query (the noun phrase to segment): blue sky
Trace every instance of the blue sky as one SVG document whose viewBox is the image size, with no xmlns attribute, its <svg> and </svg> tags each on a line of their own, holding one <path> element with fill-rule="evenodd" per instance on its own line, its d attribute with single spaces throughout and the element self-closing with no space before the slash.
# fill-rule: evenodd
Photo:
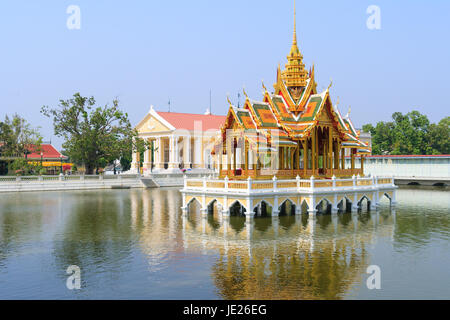
<svg viewBox="0 0 450 320">
<path fill-rule="evenodd" d="M 293 0 L 273 1 L 216 1 L 196 0 L 188 1 L 38 0 L 9 0 L 0 5 L 0 34 L 2 42 L 0 53 L 0 117 L 16 112 L 25 117 L 35 126 L 41 126 L 44 137 L 60 145 L 60 140 L 54 138 L 51 121 L 39 114 L 42 105 L 56 106 L 59 100 L 69 98 L 77 91 L 86 96 L 94 96 L 99 104 L 104 105 L 117 97 L 135 125 L 144 116 L 153 104 L 157 110 L 165 111 L 170 97 L 172 111 L 203 113 L 209 105 L 209 91 L 212 90 L 213 113 L 226 114 L 228 107 L 226 100 L 227 93 L 234 102 L 244 86 L 251 99 L 261 99 L 261 79 L 269 89 L 275 81 L 277 64 L 284 65 L 292 42 L 293 20 Z M 435 122 L 450 114 L 447 94 L 450 90 L 450 1 L 423 1 L 345 1 L 297 1 L 297 35 L 307 68 L 314 62 L 319 90 L 326 88 L 333 78 L 332 99 L 340 98 L 340 111 L 345 114 L 351 104 L 351 116 L 356 126 L 390 119 L 392 112 L 418 110 Z M 65 12 L 69 5 L 78 5 L 81 10 L 81 30 L 70 30 L 65 26 L 69 15 Z M 365 24 L 369 16 L 366 11 L 370 4 L 381 8 L 381 30 L 369 30 Z"/>
</svg>

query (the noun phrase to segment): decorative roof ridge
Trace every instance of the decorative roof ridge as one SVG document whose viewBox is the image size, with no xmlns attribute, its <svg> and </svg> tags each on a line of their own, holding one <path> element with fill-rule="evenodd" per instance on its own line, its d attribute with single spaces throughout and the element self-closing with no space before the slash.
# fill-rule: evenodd
<svg viewBox="0 0 450 320">
<path fill-rule="evenodd" d="M 358 137 L 360 136 L 358 135 L 356 130 L 349 116 L 346 116 L 345 119 L 348 123 L 350 127 L 350 129 L 352 132 L 353 133 Z"/>
<path fill-rule="evenodd" d="M 249 111 L 248 109 L 232 106 L 231 105 L 232 108 L 238 111 L 246 112 L 250 112 Z"/>
<path fill-rule="evenodd" d="M 253 105 L 256 104 L 269 105 L 270 107 L 270 104 L 266 102 L 262 101 L 259 101 L 248 98 L 249 102 Z"/>
</svg>

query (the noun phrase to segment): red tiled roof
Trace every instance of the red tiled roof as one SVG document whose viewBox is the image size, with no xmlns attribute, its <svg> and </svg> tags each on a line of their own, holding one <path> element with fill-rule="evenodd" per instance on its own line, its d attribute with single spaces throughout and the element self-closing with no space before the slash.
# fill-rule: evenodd
<svg viewBox="0 0 450 320">
<path fill-rule="evenodd" d="M 194 123 L 198 121 L 202 122 L 201 129 L 202 131 L 206 131 L 212 129 L 219 130 L 226 120 L 226 116 L 209 115 L 195 114 L 184 113 L 164 112 L 156 112 L 174 127 L 177 129 L 182 129 L 192 131 L 194 130 Z"/>
<path fill-rule="evenodd" d="M 42 150 L 43 155 L 42 158 L 45 159 L 59 159 L 62 155 L 65 159 L 67 157 L 65 156 L 64 156 L 59 152 L 50 144 L 41 144 L 41 150 L 41 151 L 37 151 L 34 150 L 34 146 L 30 147 L 29 150 L 33 152 L 26 157 L 29 159 L 36 159 L 40 160 L 41 158 L 41 154 L 40 156 Z"/>
</svg>

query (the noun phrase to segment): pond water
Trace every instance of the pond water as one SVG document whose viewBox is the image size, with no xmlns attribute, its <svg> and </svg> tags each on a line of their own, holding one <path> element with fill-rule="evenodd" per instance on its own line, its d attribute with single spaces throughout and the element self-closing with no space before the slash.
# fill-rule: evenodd
<svg viewBox="0 0 450 320">
<path fill-rule="evenodd" d="M 182 199 L 178 189 L 149 189 L 0 194 L 0 299 L 450 299 L 450 192 L 446 189 L 430 189 L 399 189 L 397 195 L 398 204 L 394 210 L 390 208 L 387 199 L 383 200 L 380 210 L 355 214 L 319 215 L 314 219 L 306 215 L 257 218 L 249 222 L 239 217 L 224 219 L 216 213 L 205 219 L 195 210 L 186 217 L 181 214 Z M 65 284 L 69 276 L 65 271 L 72 265 L 80 266 L 81 290 L 69 290 Z M 373 264 L 380 268 L 381 289 L 369 290 L 366 283 L 370 275 L 366 269 Z"/>
</svg>

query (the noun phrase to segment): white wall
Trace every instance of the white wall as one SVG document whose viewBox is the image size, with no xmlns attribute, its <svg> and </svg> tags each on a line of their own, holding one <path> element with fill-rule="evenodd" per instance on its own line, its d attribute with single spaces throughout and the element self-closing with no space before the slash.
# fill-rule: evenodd
<svg viewBox="0 0 450 320">
<path fill-rule="evenodd" d="M 418 177 L 450 177 L 450 157 L 445 157 L 441 158 L 437 157 L 409 158 L 395 158 L 385 157 L 387 158 L 378 157 L 376 158 L 366 158 L 364 165 L 364 170 L 365 174 L 369 174 L 381 176 Z M 346 158 L 346 167 L 350 167 L 350 160 Z M 360 163 L 358 158 L 356 162 L 356 167 L 359 167 Z"/>
</svg>

